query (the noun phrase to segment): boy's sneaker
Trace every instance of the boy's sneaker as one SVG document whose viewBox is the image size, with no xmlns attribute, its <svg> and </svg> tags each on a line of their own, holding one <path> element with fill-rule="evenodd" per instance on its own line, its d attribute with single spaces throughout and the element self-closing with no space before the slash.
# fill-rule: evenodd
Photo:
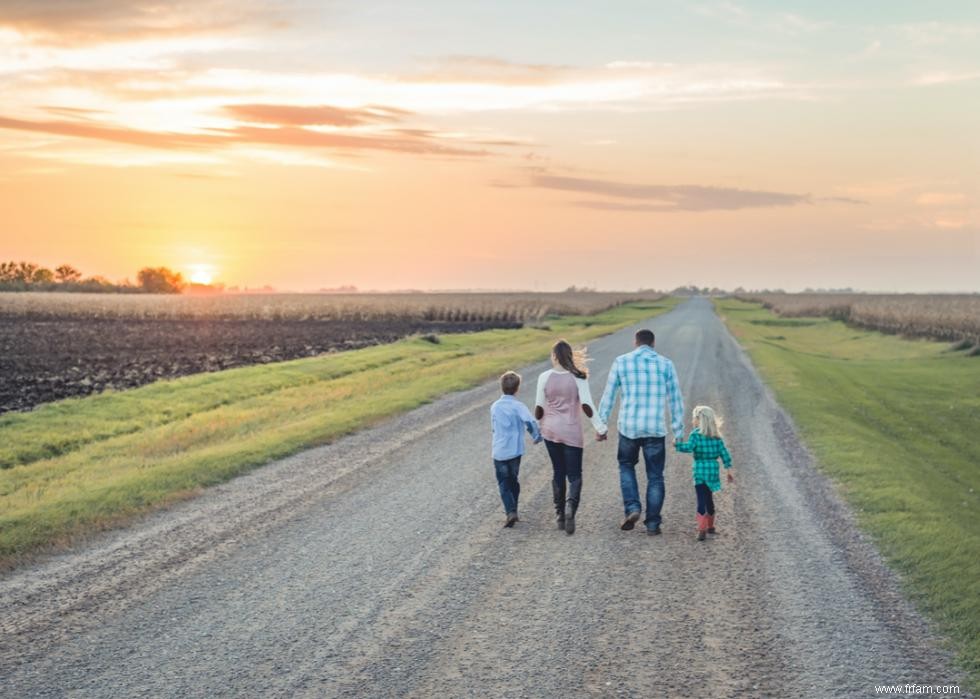
<svg viewBox="0 0 980 699">
<path fill-rule="evenodd" d="M 513 512 L 514 513 L 508 513 L 506 520 L 503 526 L 506 528 L 512 528 L 519 520 L 517 513 Z"/>
<path fill-rule="evenodd" d="M 647 534 L 653 536 L 662 534 L 661 529 L 659 525 L 654 528 L 650 529 L 647 529 Z"/>
<path fill-rule="evenodd" d="M 634 529 L 636 523 L 640 517 L 640 511 L 635 511 L 628 514 L 625 518 L 621 524 L 620 528 L 624 531 L 628 531 Z"/>
</svg>

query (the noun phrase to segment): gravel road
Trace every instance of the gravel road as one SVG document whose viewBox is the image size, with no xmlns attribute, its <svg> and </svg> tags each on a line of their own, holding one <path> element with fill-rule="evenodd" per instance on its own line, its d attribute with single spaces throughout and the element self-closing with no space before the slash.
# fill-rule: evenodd
<svg viewBox="0 0 980 699">
<path fill-rule="evenodd" d="M 361 433 L 267 466 L 189 501 L 0 579 L 0 695 L 12 697 L 380 697 L 413 696 L 872 697 L 875 683 L 955 684 L 960 681 L 934 637 L 899 592 L 898 584 L 825 479 L 816 472 L 796 433 L 706 299 L 694 299 L 652 322 L 659 349 L 677 363 L 686 402 L 715 404 L 725 417 L 738 480 L 717 498 L 719 536 L 702 544 L 694 541 L 694 500 L 689 457 L 669 450 L 663 536 L 622 531 L 614 428 L 607 443 L 586 445 L 584 493 L 574 537 L 552 527 L 550 468 L 543 447 L 532 448 L 522 467 L 522 522 L 506 531 L 489 458 L 488 407 L 497 394 L 494 383 L 452 395 Z M 631 328 L 591 343 L 593 393 L 600 394 L 611 359 L 631 348 Z M 530 401 L 541 364 L 524 368 L 523 398 Z"/>
</svg>

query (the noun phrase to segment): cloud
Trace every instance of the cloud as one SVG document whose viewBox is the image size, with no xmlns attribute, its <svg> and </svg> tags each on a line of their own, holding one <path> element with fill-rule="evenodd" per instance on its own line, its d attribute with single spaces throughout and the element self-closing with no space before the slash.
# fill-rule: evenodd
<svg viewBox="0 0 980 699">
<path fill-rule="evenodd" d="M 964 194 L 956 192 L 924 192 L 916 198 L 915 203 L 921 206 L 945 206 L 963 204 L 967 202 L 967 198 Z"/>
<path fill-rule="evenodd" d="M 269 5 L 252 0 L 197 0 L 193 2 L 182 0 L 5 0 L 0 6 L 0 26 L 12 29 L 35 40 L 52 44 L 75 45 L 165 36 L 183 36 L 202 33 L 214 33 L 240 29 L 243 25 L 258 24 L 268 27 L 284 24 L 283 15 L 269 9 Z"/>
<path fill-rule="evenodd" d="M 294 126 L 328 126 L 349 127 L 388 122 L 401 121 L 413 113 L 406 110 L 382 106 L 371 106 L 351 109 L 325 105 L 315 106 L 283 105 L 279 104 L 236 104 L 223 106 L 223 110 L 239 121 Z"/>
<path fill-rule="evenodd" d="M 580 71 L 571 66 L 550 64 L 532 64 L 513 62 L 496 57 L 465 55 L 453 55 L 440 58 L 424 63 L 419 70 L 400 75 L 398 81 L 424 83 L 476 84 L 527 86 L 552 84 L 575 78 Z"/>
<path fill-rule="evenodd" d="M 703 16 L 740 27 L 765 32 L 776 32 L 792 36 L 820 31 L 831 26 L 830 22 L 813 19 L 796 13 L 786 12 L 765 13 L 752 12 L 733 2 L 723 0 L 716 2 L 703 4 L 694 6 L 694 11 Z"/>
<path fill-rule="evenodd" d="M 60 136 L 103 141 L 158 149 L 191 150 L 253 144 L 283 146 L 293 148 L 320 148 L 350 151 L 375 150 L 420 154 L 456 156 L 480 156 L 488 154 L 485 150 L 472 148 L 467 141 L 440 138 L 433 131 L 400 129 L 368 132 L 319 131 L 291 125 L 273 127 L 240 125 L 228 128 L 218 128 L 192 132 L 172 132 L 150 131 L 97 123 L 87 120 L 40 120 L 20 119 L 0 116 L 0 129 L 45 133 Z"/>
<path fill-rule="evenodd" d="M 946 71 L 937 71 L 919 75 L 911 80 L 911 85 L 922 86 L 928 86 L 962 82 L 975 80 L 980 78 L 980 71 L 951 73 Z"/>
<path fill-rule="evenodd" d="M 835 203 L 853 205 L 869 205 L 867 201 L 850 197 L 838 196 L 829 196 L 825 197 L 817 197 L 814 201 L 818 202 Z"/>
<path fill-rule="evenodd" d="M 935 46 L 957 41 L 969 41 L 980 37 L 980 24 L 965 22 L 960 23 L 933 21 L 894 25 L 890 28 L 912 43 L 927 46 Z"/>
<path fill-rule="evenodd" d="M 531 174 L 530 180 L 526 186 L 530 187 L 603 196 L 608 199 L 574 201 L 572 205 L 586 208 L 627 211 L 698 211 L 731 210 L 765 207 L 781 207 L 813 203 L 811 195 L 695 185 L 653 185 L 554 175 L 546 173 Z"/>
</svg>

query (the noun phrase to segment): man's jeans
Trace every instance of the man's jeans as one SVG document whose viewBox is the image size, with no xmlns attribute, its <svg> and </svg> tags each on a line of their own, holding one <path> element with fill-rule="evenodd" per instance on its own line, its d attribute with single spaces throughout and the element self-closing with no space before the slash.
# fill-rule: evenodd
<svg viewBox="0 0 980 699">
<path fill-rule="evenodd" d="M 501 498 L 506 514 L 517 513 L 520 485 L 518 479 L 521 456 L 506 460 L 494 460 L 495 471 Z"/>
<path fill-rule="evenodd" d="M 639 488 L 635 468 L 639 459 L 639 452 L 643 452 L 647 478 L 646 505 L 646 517 L 644 521 L 647 528 L 653 530 L 661 525 L 661 513 L 665 492 L 664 480 L 665 450 L 665 437 L 644 437 L 633 439 L 619 435 L 618 458 L 620 470 L 620 480 L 625 514 L 642 511 L 639 496 Z"/>
</svg>

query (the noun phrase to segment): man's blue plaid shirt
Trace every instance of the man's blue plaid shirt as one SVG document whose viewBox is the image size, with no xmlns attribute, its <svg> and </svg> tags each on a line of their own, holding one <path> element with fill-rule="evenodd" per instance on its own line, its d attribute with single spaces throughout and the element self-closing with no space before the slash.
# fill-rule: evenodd
<svg viewBox="0 0 980 699">
<path fill-rule="evenodd" d="M 666 437 L 665 404 L 669 403 L 674 441 L 683 439 L 684 419 L 684 405 L 673 362 L 654 351 L 652 347 L 644 345 L 629 353 L 616 358 L 610 370 L 605 390 L 601 400 L 598 412 L 600 419 L 607 424 L 619 391 L 622 395 L 617 425 L 620 434 L 633 439 L 644 437 Z"/>
</svg>

